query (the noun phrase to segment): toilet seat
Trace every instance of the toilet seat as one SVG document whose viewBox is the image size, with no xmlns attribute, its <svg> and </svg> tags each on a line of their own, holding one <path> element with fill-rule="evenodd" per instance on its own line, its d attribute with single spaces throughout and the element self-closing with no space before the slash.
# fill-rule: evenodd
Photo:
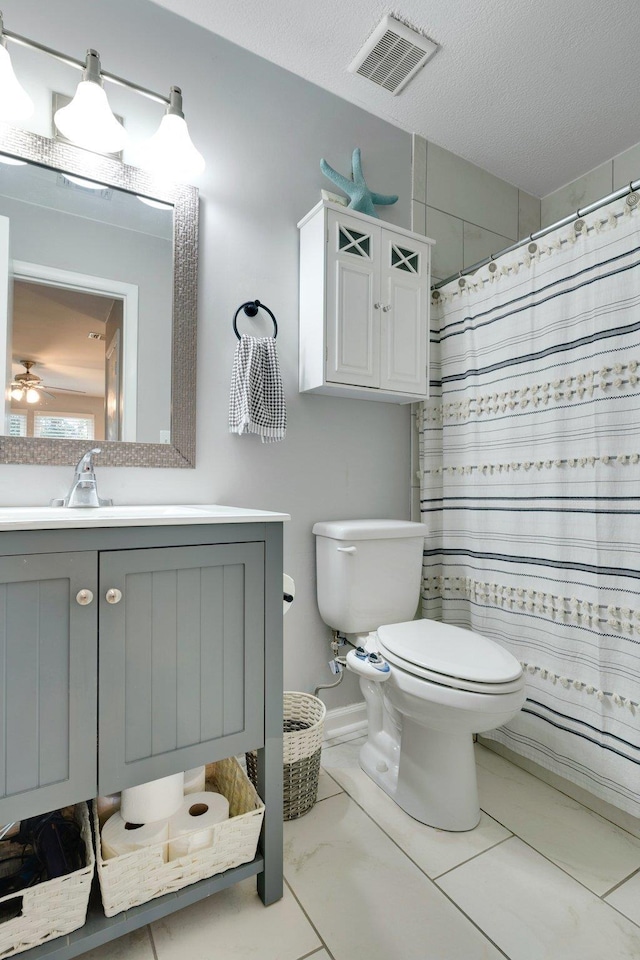
<svg viewBox="0 0 640 960">
<path fill-rule="evenodd" d="M 521 665 L 509 652 L 489 638 L 459 627 L 430 620 L 417 620 L 404 623 L 381 626 L 377 631 L 380 654 L 392 664 L 416 676 L 447 687 L 487 694 L 506 694 L 522 689 L 523 677 Z"/>
</svg>

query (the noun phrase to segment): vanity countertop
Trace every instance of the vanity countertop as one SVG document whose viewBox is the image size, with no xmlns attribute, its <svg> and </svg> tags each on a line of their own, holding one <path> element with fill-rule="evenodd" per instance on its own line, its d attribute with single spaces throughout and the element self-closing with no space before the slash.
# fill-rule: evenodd
<svg viewBox="0 0 640 960">
<path fill-rule="evenodd" d="M 213 504 L 172 505 L 130 505 L 90 508 L 36 507 L 0 507 L 0 530 L 26 530 L 75 528 L 203 524 L 269 522 L 281 522 L 291 519 L 289 514 Z"/>
</svg>

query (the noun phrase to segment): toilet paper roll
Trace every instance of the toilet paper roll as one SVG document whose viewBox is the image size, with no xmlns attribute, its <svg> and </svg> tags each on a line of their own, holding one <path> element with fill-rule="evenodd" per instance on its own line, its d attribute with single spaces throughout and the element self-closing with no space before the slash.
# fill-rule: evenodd
<svg viewBox="0 0 640 960">
<path fill-rule="evenodd" d="M 144 824 L 131 823 L 124 820 L 120 812 L 116 812 L 106 822 L 101 832 L 102 856 L 104 860 L 127 853 L 142 849 L 153 844 L 159 844 L 168 840 L 169 830 L 169 824 L 168 820 Z M 168 844 L 165 842 L 162 848 L 162 859 L 166 863 L 168 855 Z"/>
<path fill-rule="evenodd" d="M 213 841 L 213 826 L 229 818 L 229 801 L 222 795 L 212 791 L 205 791 L 186 796 L 180 809 L 169 821 L 169 860 L 171 861 L 211 846 Z"/>
<path fill-rule="evenodd" d="M 184 772 L 184 795 L 194 794 L 193 793 L 205 791 L 206 769 L 204 765 Z"/>
<path fill-rule="evenodd" d="M 106 796 L 98 796 L 95 802 L 97 809 L 98 817 L 100 828 L 102 828 L 107 820 L 116 812 L 120 810 L 121 802 L 121 796 L 118 792 L 117 794 Z"/>
<path fill-rule="evenodd" d="M 131 823 L 146 824 L 167 819 L 173 815 L 180 807 L 183 799 L 184 783 L 183 772 L 123 790 L 121 797 L 121 813 L 124 820 Z"/>
<path fill-rule="evenodd" d="M 283 613 L 286 614 L 289 610 L 295 596 L 295 581 L 288 575 L 283 573 Z"/>
</svg>

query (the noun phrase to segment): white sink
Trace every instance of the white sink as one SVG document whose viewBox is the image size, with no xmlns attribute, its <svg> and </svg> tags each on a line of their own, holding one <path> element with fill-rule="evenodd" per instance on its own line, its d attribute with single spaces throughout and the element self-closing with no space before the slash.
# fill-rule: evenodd
<svg viewBox="0 0 640 960">
<path fill-rule="evenodd" d="M 25 529 L 163 525 L 186 523 L 230 523 L 283 521 L 289 519 L 289 515 L 285 514 L 214 504 L 179 505 L 130 505 L 90 508 L 39 507 L 0 507 L 0 530 Z"/>
</svg>

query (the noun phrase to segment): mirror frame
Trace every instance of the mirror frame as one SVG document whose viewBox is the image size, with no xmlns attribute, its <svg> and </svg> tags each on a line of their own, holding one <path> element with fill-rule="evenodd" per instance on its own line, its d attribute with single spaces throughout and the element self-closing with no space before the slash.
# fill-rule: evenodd
<svg viewBox="0 0 640 960">
<path fill-rule="evenodd" d="M 0 153 L 59 171 L 98 181 L 109 187 L 159 200 L 174 206 L 171 407 L 171 444 L 118 441 L 99 441 L 101 452 L 98 462 L 100 466 L 195 468 L 196 431 L 197 278 L 198 266 L 198 189 L 192 186 L 156 180 L 141 170 L 112 157 L 95 154 L 72 145 L 0 123 Z M 74 465 L 89 447 L 89 441 L 0 436 L 0 464 Z"/>
</svg>

